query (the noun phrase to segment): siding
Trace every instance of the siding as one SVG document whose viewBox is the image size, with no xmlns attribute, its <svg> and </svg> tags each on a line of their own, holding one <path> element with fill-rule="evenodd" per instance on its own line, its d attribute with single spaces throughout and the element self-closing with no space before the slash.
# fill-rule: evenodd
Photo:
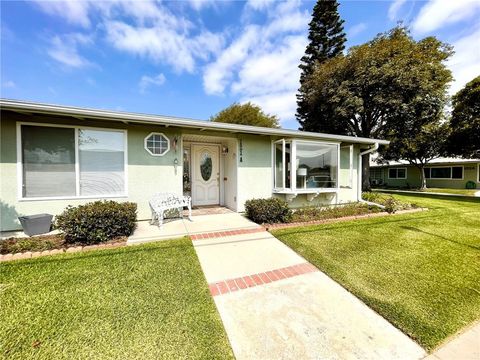
<svg viewBox="0 0 480 360">
<path fill-rule="evenodd" d="M 449 163 L 438 165 L 439 166 L 464 166 L 464 179 L 448 179 L 444 180 L 438 179 L 427 179 L 427 187 L 438 188 L 449 188 L 464 189 L 468 181 L 476 182 L 478 188 L 480 184 L 478 177 L 478 167 L 480 163 L 457 164 L 453 163 Z M 408 166 L 391 166 L 391 168 L 402 167 L 407 167 L 407 179 L 388 179 L 388 167 L 382 167 L 383 175 L 383 181 L 387 186 L 398 187 L 420 187 L 421 183 L 421 178 L 419 169 L 415 167 L 406 165 Z M 426 166 L 429 167 L 436 167 L 437 165 Z"/>
</svg>

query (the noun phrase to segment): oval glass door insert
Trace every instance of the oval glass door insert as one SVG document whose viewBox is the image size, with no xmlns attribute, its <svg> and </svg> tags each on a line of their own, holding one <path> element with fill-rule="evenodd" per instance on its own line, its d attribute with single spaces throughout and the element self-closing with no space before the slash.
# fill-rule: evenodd
<svg viewBox="0 0 480 360">
<path fill-rule="evenodd" d="M 212 161 L 211 156 L 208 152 L 204 152 L 201 157 L 200 165 L 200 169 L 201 175 L 204 181 L 208 181 L 211 177 L 212 173 Z"/>
</svg>

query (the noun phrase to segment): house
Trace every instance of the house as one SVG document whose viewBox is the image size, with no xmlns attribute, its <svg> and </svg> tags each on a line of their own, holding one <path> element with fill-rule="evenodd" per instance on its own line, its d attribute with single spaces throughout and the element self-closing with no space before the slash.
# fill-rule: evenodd
<svg viewBox="0 0 480 360">
<path fill-rule="evenodd" d="M 480 185 L 480 159 L 444 158 L 438 158 L 428 163 L 424 170 L 426 179 L 427 187 L 438 188 L 452 188 L 465 189 L 467 182 L 474 182 L 478 188 Z M 372 163 L 370 167 L 370 181 L 372 185 L 380 185 L 394 187 L 420 187 L 421 183 L 421 174 L 419 169 L 405 161 L 399 161 L 397 162 L 390 162 L 387 164 L 376 164 Z"/>
<path fill-rule="evenodd" d="M 361 153 L 372 152 L 387 141 L 373 139 L 200 121 L 181 118 L 61 106 L 2 99 L 0 103 L 1 117 L 0 193 L 1 231 L 19 229 L 18 216 L 40 213 L 60 214 L 68 205 L 77 205 L 97 199 L 111 199 L 138 203 L 138 219 L 150 219 L 148 201 L 154 193 L 163 192 L 191 195 L 193 206 L 220 205 L 242 213 L 246 199 L 277 197 L 288 200 L 291 206 L 338 204 L 354 202 L 361 199 L 360 185 Z"/>
</svg>

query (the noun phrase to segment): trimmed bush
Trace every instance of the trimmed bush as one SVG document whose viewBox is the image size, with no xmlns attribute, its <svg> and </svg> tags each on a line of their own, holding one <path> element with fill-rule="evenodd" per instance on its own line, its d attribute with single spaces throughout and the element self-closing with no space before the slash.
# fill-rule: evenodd
<svg viewBox="0 0 480 360">
<path fill-rule="evenodd" d="M 379 204 L 385 206 L 385 210 L 389 213 L 394 213 L 399 210 L 405 210 L 415 208 L 418 206 L 416 204 L 403 202 L 394 198 L 393 196 L 376 192 L 365 192 L 361 194 L 364 200 Z"/>
<path fill-rule="evenodd" d="M 65 209 L 63 213 L 55 218 L 55 224 L 57 228 L 64 232 L 66 243 L 74 243 L 93 244 L 107 241 L 122 236 L 128 236 L 132 234 L 136 226 L 137 214 L 137 204 L 129 202 L 120 203 L 113 201 L 96 201 L 75 207 L 69 206 Z"/>
<path fill-rule="evenodd" d="M 292 210 L 288 206 L 287 202 L 283 200 L 276 198 L 270 198 L 266 199 L 254 199 L 246 201 L 245 206 L 245 211 L 248 218 L 255 222 L 259 224 L 286 223 L 290 221 L 292 216 Z"/>
<path fill-rule="evenodd" d="M 327 207 L 321 207 L 311 206 L 295 209 L 293 212 L 292 222 L 304 222 L 322 220 L 331 219 L 375 213 L 382 211 L 378 206 L 370 206 L 366 204 L 361 204 L 353 203 L 355 204 L 350 204 Z"/>
</svg>

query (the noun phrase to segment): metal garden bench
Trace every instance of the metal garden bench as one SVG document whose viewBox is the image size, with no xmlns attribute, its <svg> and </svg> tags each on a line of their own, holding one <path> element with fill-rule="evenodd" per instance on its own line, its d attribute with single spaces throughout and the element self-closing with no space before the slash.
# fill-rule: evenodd
<svg viewBox="0 0 480 360">
<path fill-rule="evenodd" d="M 160 229 L 163 225 L 163 221 L 165 216 L 165 212 L 169 210 L 177 210 L 179 213 L 179 217 L 183 217 L 183 208 L 187 207 L 189 212 L 188 217 L 191 221 L 192 210 L 191 212 L 191 196 L 180 196 L 173 193 L 157 193 L 150 199 L 149 203 L 151 210 L 152 214 L 152 218 L 150 223 L 154 224 L 156 220 Z"/>
</svg>

